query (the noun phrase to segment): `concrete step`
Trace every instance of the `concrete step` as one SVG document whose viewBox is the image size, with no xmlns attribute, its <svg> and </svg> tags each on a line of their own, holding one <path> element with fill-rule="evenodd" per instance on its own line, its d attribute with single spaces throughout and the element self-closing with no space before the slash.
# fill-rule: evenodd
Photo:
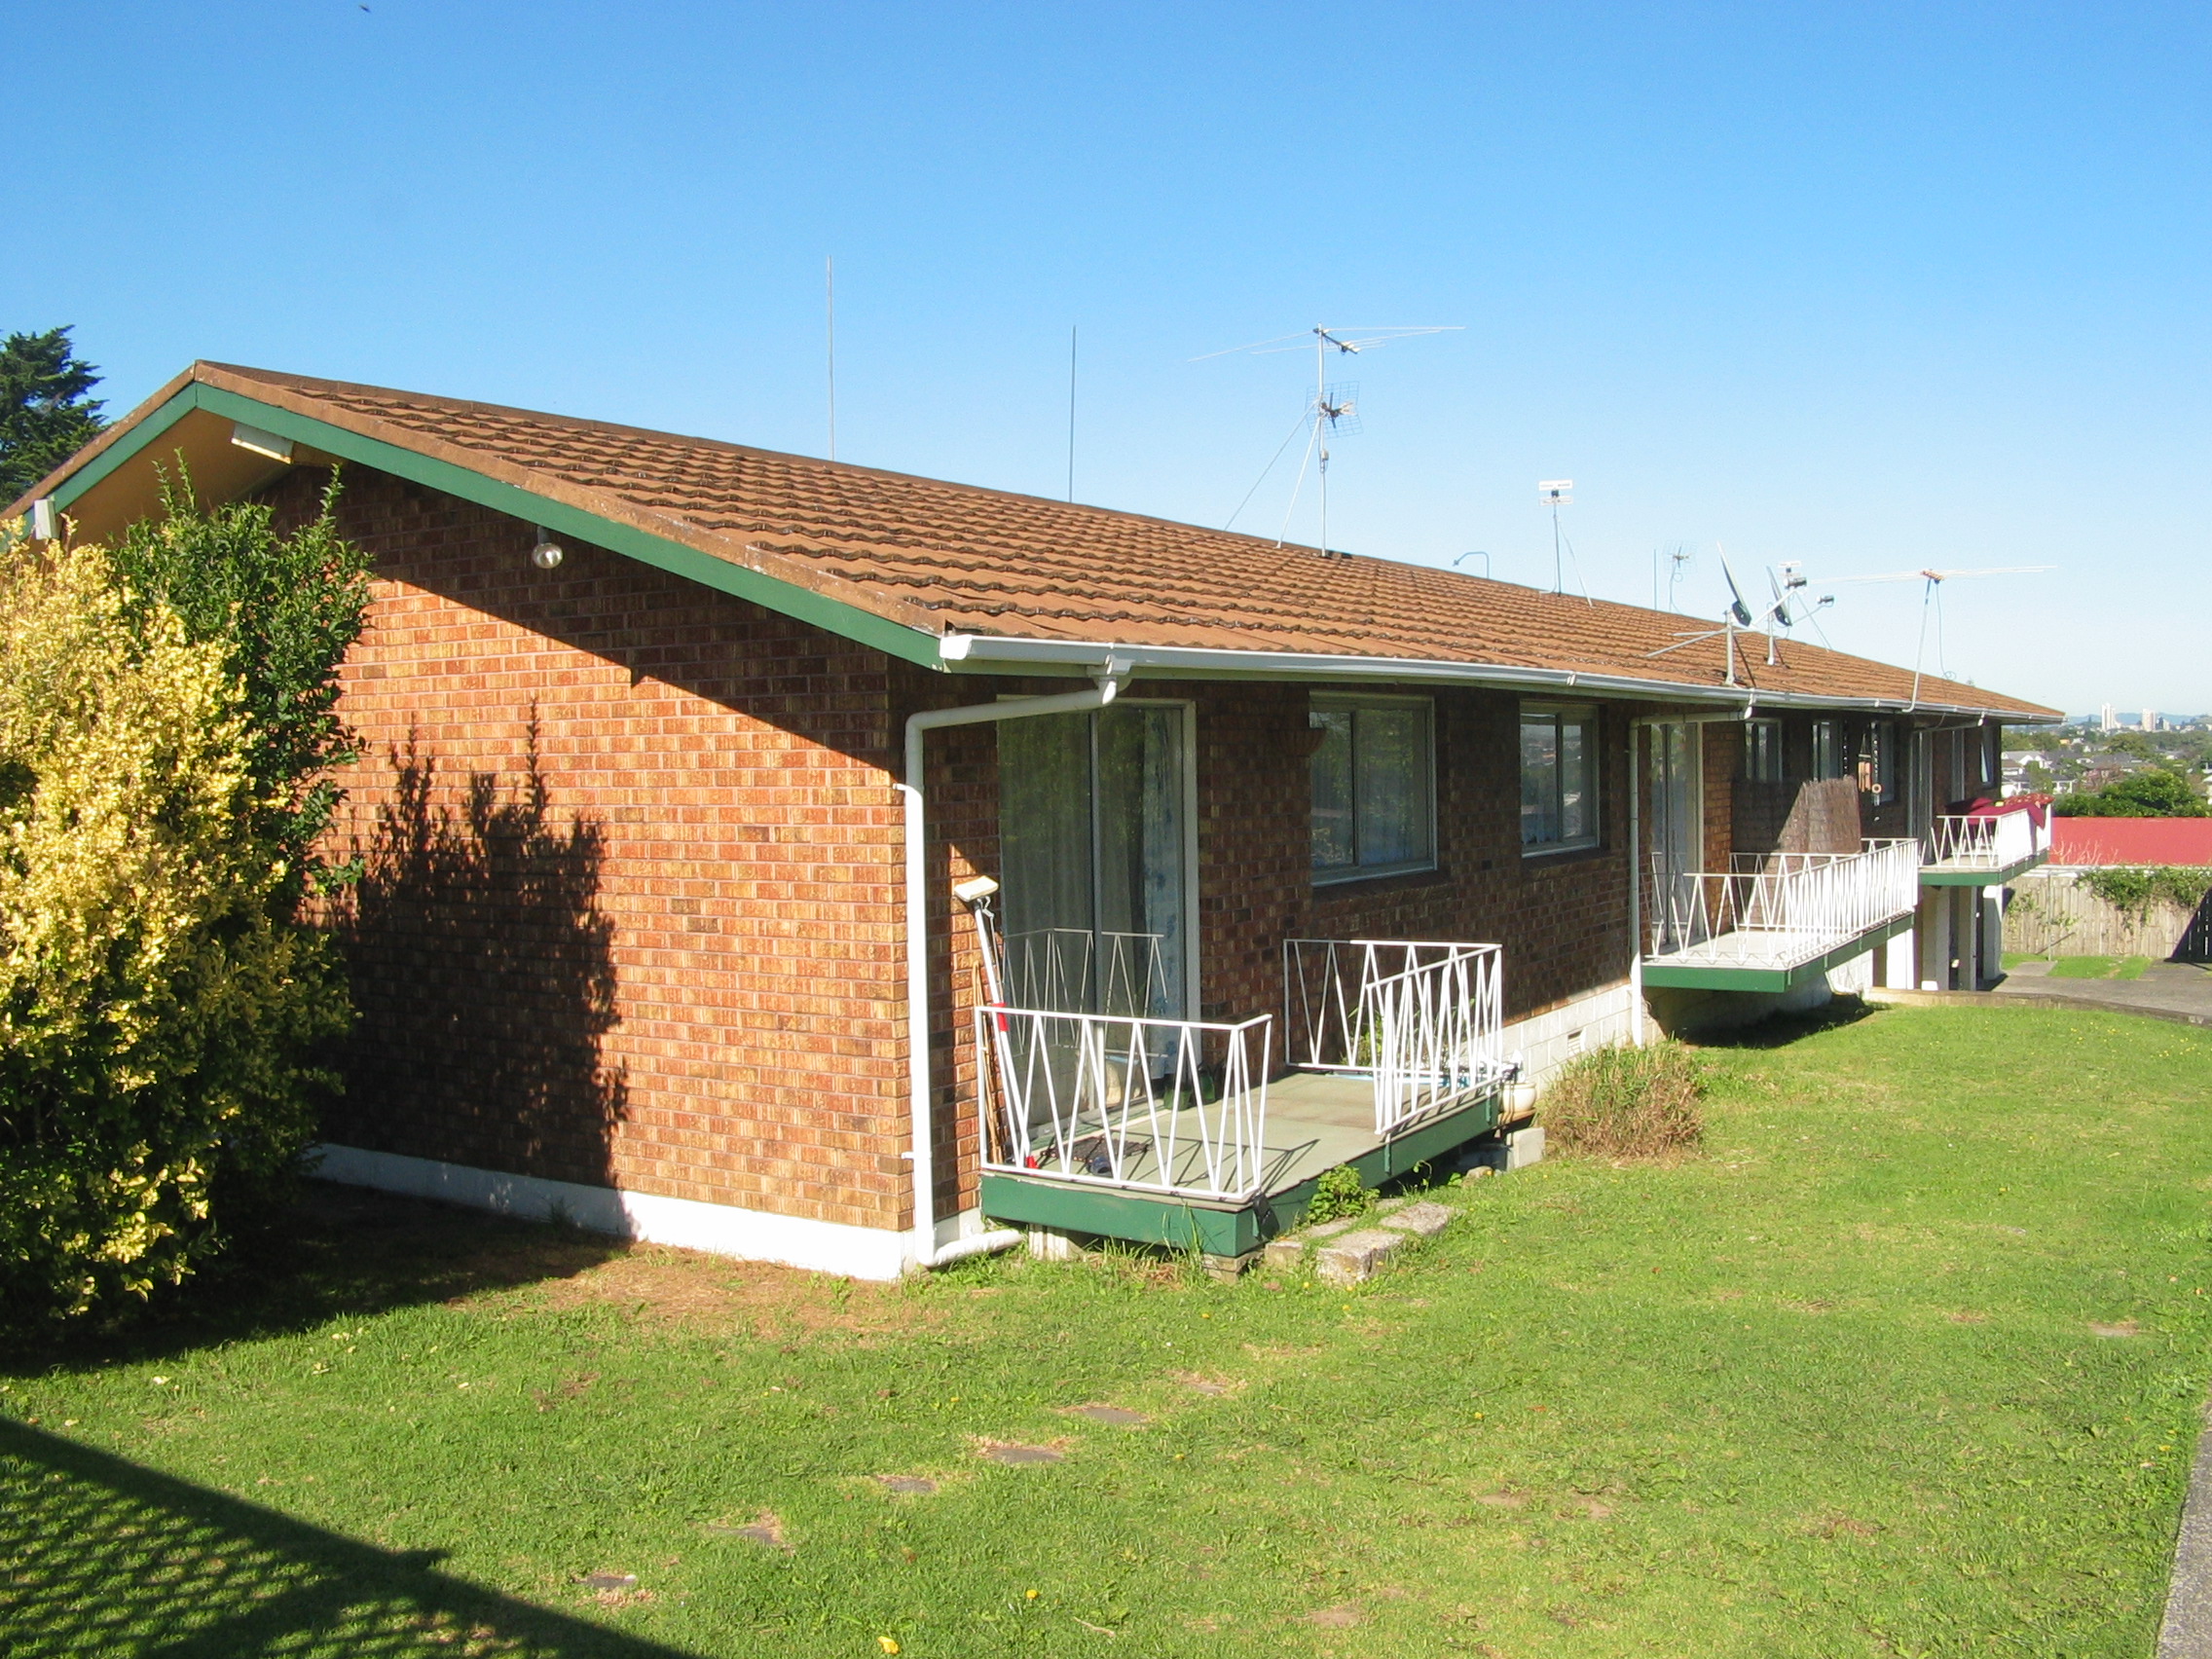
<svg viewBox="0 0 2212 1659">
<path fill-rule="evenodd" d="M 1323 1282 L 1342 1285 L 1362 1282 L 1372 1277 L 1393 1252 L 1415 1239 L 1435 1237 L 1446 1230 L 1457 1212 L 1447 1204 L 1409 1197 L 1387 1201 L 1375 1215 L 1328 1223 L 1272 1240 L 1264 1250 L 1265 1265 L 1284 1272 L 1303 1268 L 1311 1249 L 1313 1272 Z"/>
</svg>

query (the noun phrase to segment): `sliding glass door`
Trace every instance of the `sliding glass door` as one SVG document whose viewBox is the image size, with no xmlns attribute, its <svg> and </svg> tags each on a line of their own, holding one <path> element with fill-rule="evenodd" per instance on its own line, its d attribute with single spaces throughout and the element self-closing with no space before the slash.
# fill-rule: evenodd
<svg viewBox="0 0 2212 1659">
<path fill-rule="evenodd" d="M 1095 713 L 1016 719 L 998 726 L 1002 885 L 1009 1001 L 1017 1006 L 1065 1012 L 1177 1018 L 1189 1016 L 1192 987 L 1189 765 L 1186 706 L 1124 702 Z"/>
</svg>

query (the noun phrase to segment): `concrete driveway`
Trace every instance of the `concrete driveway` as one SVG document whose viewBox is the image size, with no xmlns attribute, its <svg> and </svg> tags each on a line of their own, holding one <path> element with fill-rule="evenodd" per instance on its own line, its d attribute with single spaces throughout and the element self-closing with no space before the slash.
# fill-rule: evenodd
<svg viewBox="0 0 2212 1659">
<path fill-rule="evenodd" d="M 2165 962 L 2154 964 L 2135 980 L 2051 978 L 2047 963 L 2030 963 L 2014 968 L 1993 991 L 1999 997 L 2014 996 L 2196 1019 L 2212 1024 L 2212 966 Z"/>
</svg>

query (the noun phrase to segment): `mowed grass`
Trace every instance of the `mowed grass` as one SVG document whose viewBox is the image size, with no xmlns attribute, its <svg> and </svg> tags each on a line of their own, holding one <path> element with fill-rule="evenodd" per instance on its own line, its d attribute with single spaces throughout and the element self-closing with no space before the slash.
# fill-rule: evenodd
<svg viewBox="0 0 2212 1659">
<path fill-rule="evenodd" d="M 756 1655 L 1007 1654 L 2149 1655 L 2205 1384 L 2212 1325 L 2212 1033 L 2083 1011 L 1906 1008 L 1705 1054 L 1714 1078 L 1704 1152 L 1663 1166 L 1559 1161 L 1446 1193 L 1462 1213 L 1442 1238 L 1353 1293 L 1260 1274 L 1224 1288 L 1169 1262 L 988 1260 L 904 1286 L 851 1285 L 656 1250 L 632 1251 L 393 1200 L 325 1198 L 196 1325 L 7 1373 L 0 1413 L 0 1646 L 12 1655 L 460 1652 Z M 1060 1459 L 1006 1466 L 981 1454 L 993 1442 L 1055 1451 Z M 1142 1415 L 1124 1425 L 1071 1414 L 1093 1403 Z"/>
<path fill-rule="evenodd" d="M 2121 957 L 2088 955 L 2057 958 L 2053 963 L 2048 976 L 2053 978 L 2111 979 L 2129 980 L 2140 978 L 2150 965 L 2150 957 L 2139 955 Z"/>
</svg>

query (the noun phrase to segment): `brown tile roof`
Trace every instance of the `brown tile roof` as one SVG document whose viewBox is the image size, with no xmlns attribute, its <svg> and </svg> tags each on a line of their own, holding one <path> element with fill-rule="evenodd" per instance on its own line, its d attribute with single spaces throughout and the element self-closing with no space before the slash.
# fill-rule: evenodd
<svg viewBox="0 0 2212 1659">
<path fill-rule="evenodd" d="M 753 567 L 926 632 L 1218 650 L 1349 656 L 1557 671 L 1717 688 L 1724 679 L 1723 643 L 1716 639 L 1653 656 L 1699 624 L 1677 614 L 1550 594 L 1445 571 L 1366 557 L 1325 557 L 1314 549 L 1141 516 L 603 423 L 204 362 L 190 377 L 448 461 Z M 1903 702 L 1914 694 L 1911 671 L 1786 640 L 1779 666 L 1765 664 L 1763 639 L 1739 637 L 1739 674 L 1771 695 Z M 2038 717 L 2054 710 L 1925 676 L 1921 705 Z"/>
</svg>

